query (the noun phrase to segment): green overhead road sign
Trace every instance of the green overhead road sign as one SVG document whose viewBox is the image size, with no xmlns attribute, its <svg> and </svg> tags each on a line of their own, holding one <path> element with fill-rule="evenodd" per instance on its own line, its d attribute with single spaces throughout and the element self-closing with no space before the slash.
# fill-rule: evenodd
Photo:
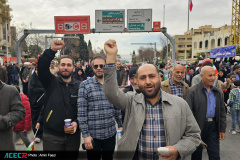
<svg viewBox="0 0 240 160">
<path fill-rule="evenodd" d="M 96 10 L 95 13 L 95 26 L 96 32 L 123 32 L 125 27 L 125 10 Z"/>
<path fill-rule="evenodd" d="M 128 31 L 137 31 L 152 31 L 152 9 L 128 9 L 127 11 L 127 15 Z"/>
</svg>

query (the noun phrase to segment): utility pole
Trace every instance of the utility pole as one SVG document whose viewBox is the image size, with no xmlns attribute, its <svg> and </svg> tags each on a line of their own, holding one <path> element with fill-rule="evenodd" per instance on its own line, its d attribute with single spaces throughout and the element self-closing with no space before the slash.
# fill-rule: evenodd
<svg viewBox="0 0 240 160">
<path fill-rule="evenodd" d="M 152 43 L 131 43 L 131 45 L 154 45 L 155 46 L 154 49 L 154 54 L 153 61 L 155 65 L 157 61 L 156 52 L 156 42 Z"/>
<path fill-rule="evenodd" d="M 6 27 L 6 47 L 7 61 L 7 65 L 9 63 L 8 52 L 8 36 L 7 31 L 8 33 L 7 26 L 7 21 L 5 25 Z"/>
<path fill-rule="evenodd" d="M 163 7 L 163 27 L 165 27 L 165 4 Z"/>
<path fill-rule="evenodd" d="M 172 62 L 174 65 L 175 61 L 175 41 L 167 32 L 167 28 L 166 27 L 162 27 L 161 30 L 164 35 L 169 39 L 172 44 Z"/>
</svg>

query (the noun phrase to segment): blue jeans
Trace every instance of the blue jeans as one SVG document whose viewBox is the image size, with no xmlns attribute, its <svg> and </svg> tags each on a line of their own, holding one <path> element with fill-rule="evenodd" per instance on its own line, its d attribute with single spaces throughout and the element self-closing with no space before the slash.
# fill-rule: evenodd
<svg viewBox="0 0 240 160">
<path fill-rule="evenodd" d="M 240 130 L 240 110 L 236 110 L 235 108 L 231 107 L 231 111 L 232 123 L 232 130 L 234 130 L 235 132 L 236 128 L 236 124 L 237 122 Z"/>
</svg>

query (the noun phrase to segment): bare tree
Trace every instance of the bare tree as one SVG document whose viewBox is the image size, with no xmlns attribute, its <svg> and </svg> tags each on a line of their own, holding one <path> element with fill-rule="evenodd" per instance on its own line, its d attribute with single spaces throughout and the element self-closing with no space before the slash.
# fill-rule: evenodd
<svg viewBox="0 0 240 160">
<path fill-rule="evenodd" d="M 34 57 L 36 58 L 38 54 L 41 54 L 43 50 L 45 43 L 45 35 L 39 34 L 30 34 L 32 35 L 28 35 L 28 37 L 22 42 L 21 47 L 21 51 L 27 53 L 28 53 L 29 56 Z M 16 35 L 17 39 L 21 39 L 19 38 L 24 34 L 24 30 L 27 29 L 37 29 L 35 26 L 34 28 L 31 22 L 29 25 L 27 25 L 24 23 L 19 23 L 21 24 L 16 24 Z"/>
</svg>

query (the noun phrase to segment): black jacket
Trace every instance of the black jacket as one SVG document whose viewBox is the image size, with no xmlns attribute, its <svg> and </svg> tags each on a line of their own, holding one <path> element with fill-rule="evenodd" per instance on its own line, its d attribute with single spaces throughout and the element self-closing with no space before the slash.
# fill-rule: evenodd
<svg viewBox="0 0 240 160">
<path fill-rule="evenodd" d="M 39 79 L 45 89 L 45 93 L 44 106 L 42 113 L 43 131 L 50 134 L 58 136 L 67 136 L 71 134 L 65 134 L 64 129 L 64 119 L 72 119 L 72 123 L 74 120 L 78 125 L 77 116 L 77 103 L 78 89 L 80 82 L 72 78 L 71 82 L 67 83 L 63 81 L 61 77 L 56 77 L 52 75 L 49 69 L 50 63 L 55 56 L 56 52 L 52 51 L 51 49 L 47 49 L 40 57 L 38 61 L 38 73 Z M 79 127 L 78 127 L 75 134 L 79 134 Z M 42 119 L 40 118 L 38 121 Z"/>
<path fill-rule="evenodd" d="M 42 103 L 44 98 L 44 89 L 36 73 L 34 72 L 30 78 L 29 81 L 28 86 L 29 100 L 31 107 L 32 110 L 35 109 L 39 110 L 36 108 L 42 107 Z"/>
<path fill-rule="evenodd" d="M 188 103 L 199 126 L 202 131 L 204 127 L 204 123 L 206 119 L 207 107 L 207 97 L 204 91 L 204 86 L 202 82 L 200 82 L 200 83 L 189 88 L 189 89 L 186 96 L 186 100 Z M 215 114 L 216 122 L 218 129 L 219 132 L 224 132 L 225 134 L 226 128 L 226 114 L 224 102 L 223 95 L 219 89 L 213 86 L 213 91 L 215 96 L 216 102 Z"/>
</svg>

